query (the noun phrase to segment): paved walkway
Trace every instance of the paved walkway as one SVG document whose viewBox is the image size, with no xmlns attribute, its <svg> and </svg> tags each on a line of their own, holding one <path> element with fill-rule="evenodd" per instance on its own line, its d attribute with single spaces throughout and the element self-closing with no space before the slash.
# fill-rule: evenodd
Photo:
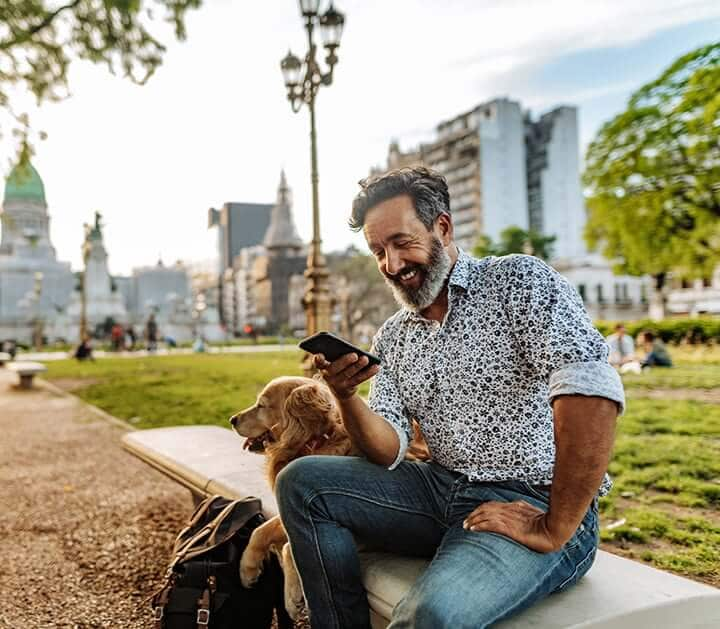
<svg viewBox="0 0 720 629">
<path fill-rule="evenodd" d="M 0 627 L 17 628 L 95 627 L 122 628 L 151 627 L 148 604 L 142 602 L 156 587 L 165 568 L 174 538 L 192 509 L 189 493 L 122 450 L 118 439 L 125 429 L 102 418 L 79 400 L 41 387 L 26 392 L 12 387 L 16 376 L 0 367 Z"/>
</svg>

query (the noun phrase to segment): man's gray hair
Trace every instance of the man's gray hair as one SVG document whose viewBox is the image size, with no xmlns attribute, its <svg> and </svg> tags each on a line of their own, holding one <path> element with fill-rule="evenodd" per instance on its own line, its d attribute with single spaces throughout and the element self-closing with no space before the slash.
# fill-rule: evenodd
<svg viewBox="0 0 720 629">
<path fill-rule="evenodd" d="M 349 226 L 355 232 L 363 228 L 367 211 L 385 201 L 403 195 L 408 195 L 412 200 L 418 218 L 430 231 L 436 219 L 443 213 L 450 215 L 449 193 L 446 180 L 441 174 L 425 167 L 418 166 L 392 170 L 384 174 L 367 178 L 360 181 L 361 190 L 353 201 Z"/>
</svg>

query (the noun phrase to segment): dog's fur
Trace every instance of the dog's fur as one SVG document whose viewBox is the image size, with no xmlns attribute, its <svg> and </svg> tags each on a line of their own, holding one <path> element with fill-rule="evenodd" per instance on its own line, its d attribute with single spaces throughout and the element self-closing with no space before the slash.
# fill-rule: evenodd
<svg viewBox="0 0 720 629">
<path fill-rule="evenodd" d="M 262 390 L 253 406 L 234 415 L 230 420 L 236 433 L 247 438 L 245 445 L 252 450 L 263 450 L 266 457 L 268 478 L 273 490 L 278 475 L 283 468 L 293 460 L 309 454 L 328 455 L 359 455 L 343 426 L 339 410 L 327 385 L 318 380 L 298 377 L 281 377 L 273 380 Z M 285 575 L 285 604 L 290 615 L 296 620 L 304 604 L 300 579 L 296 571 L 286 533 L 278 515 L 254 530 L 241 559 L 240 574 L 243 585 L 248 587 L 255 583 L 262 571 L 264 561 L 271 551 L 280 557 Z M 424 460 L 430 459 L 426 444 L 415 425 L 415 436 L 406 458 Z"/>
</svg>

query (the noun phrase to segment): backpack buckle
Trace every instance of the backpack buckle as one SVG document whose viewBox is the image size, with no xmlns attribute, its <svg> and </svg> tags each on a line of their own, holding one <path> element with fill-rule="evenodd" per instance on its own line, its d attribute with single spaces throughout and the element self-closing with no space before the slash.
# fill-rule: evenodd
<svg viewBox="0 0 720 629">
<path fill-rule="evenodd" d="M 199 609 L 197 612 L 197 617 L 196 621 L 197 625 L 203 625 L 207 626 L 209 623 L 210 611 L 207 609 Z"/>
<path fill-rule="evenodd" d="M 153 608 L 154 616 L 155 621 L 160 621 L 163 617 L 164 613 L 164 609 L 162 606 L 158 606 Z"/>
</svg>

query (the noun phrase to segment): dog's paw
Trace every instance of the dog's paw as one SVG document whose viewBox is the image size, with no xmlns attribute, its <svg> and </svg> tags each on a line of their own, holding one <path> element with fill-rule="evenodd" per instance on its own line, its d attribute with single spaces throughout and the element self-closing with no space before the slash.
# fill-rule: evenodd
<svg viewBox="0 0 720 629">
<path fill-rule="evenodd" d="M 299 581 L 286 579 L 284 595 L 286 609 L 290 617 L 293 621 L 297 621 L 301 619 L 305 606 L 305 602 L 302 588 L 299 583 Z"/>
<path fill-rule="evenodd" d="M 286 543 L 281 552 L 281 559 L 284 576 L 284 598 L 286 610 L 293 621 L 297 621 L 301 618 L 305 605 L 305 601 L 301 581 L 292 556 L 290 544 Z"/>
<path fill-rule="evenodd" d="M 257 581 L 261 575 L 263 570 L 263 557 L 256 557 L 254 553 L 245 552 L 241 558 L 240 567 L 240 577 L 243 587 L 248 588 L 252 587 Z"/>
</svg>

